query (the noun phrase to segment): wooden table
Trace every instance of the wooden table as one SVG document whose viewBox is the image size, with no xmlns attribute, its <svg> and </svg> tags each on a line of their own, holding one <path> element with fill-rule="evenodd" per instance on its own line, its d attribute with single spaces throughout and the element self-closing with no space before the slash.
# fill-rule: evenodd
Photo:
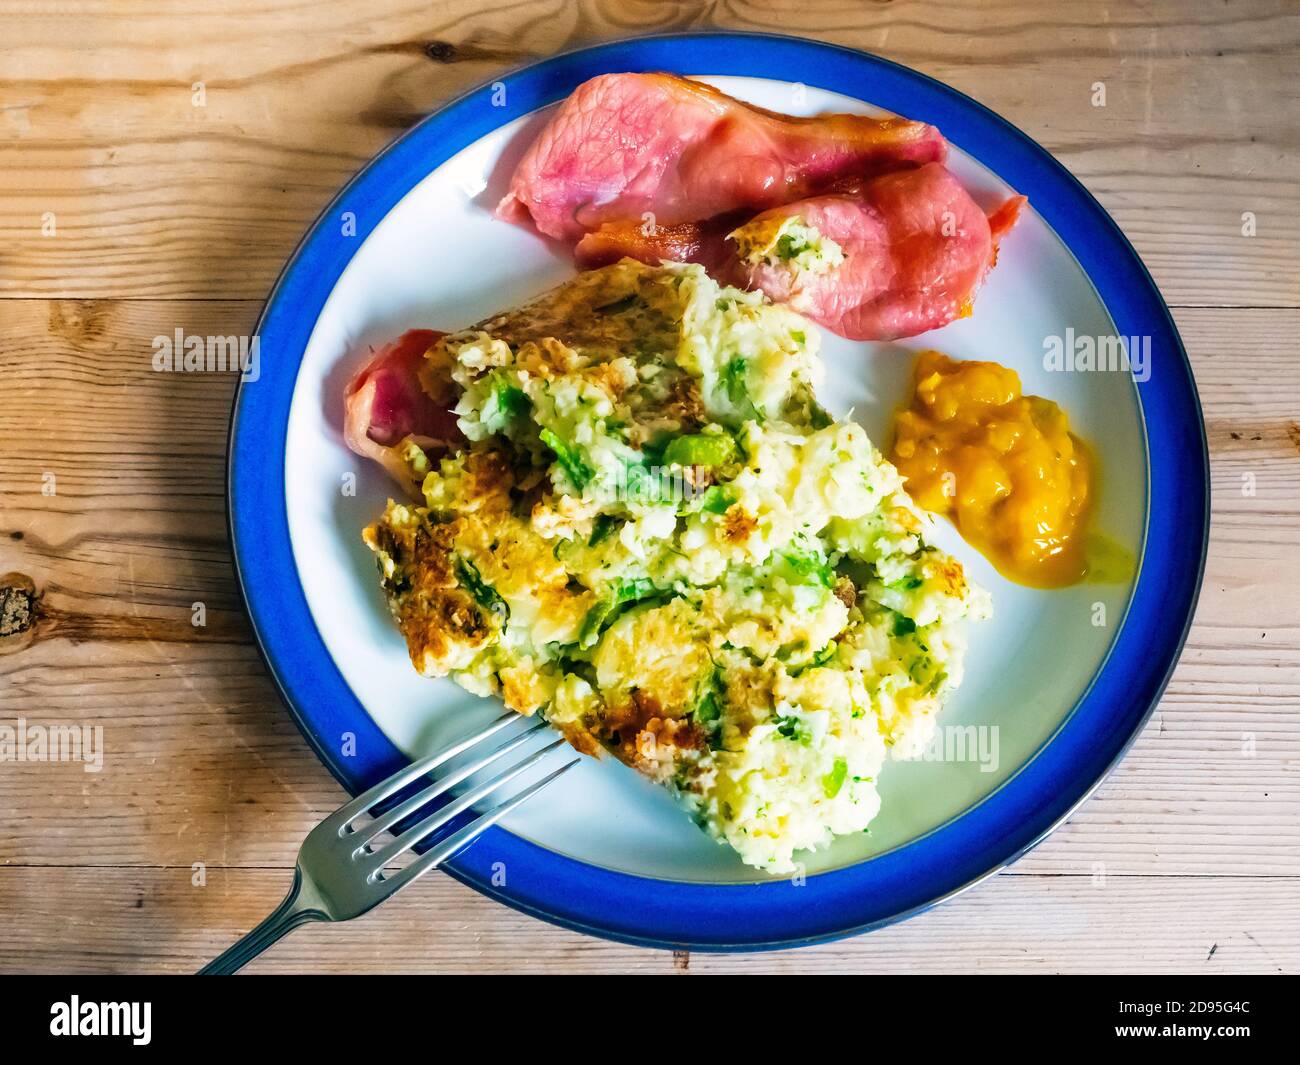
<svg viewBox="0 0 1300 1065">
<path fill-rule="evenodd" d="M 1138 247 L 1171 305 L 1195 365 L 1213 450 L 1214 524 L 1206 584 L 1188 648 L 1158 711 L 1124 763 L 1068 824 L 1013 868 L 925 916 L 851 942 L 757 957 L 658 953 L 586 938 L 511 912 L 438 875 L 355 924 L 302 930 L 255 964 L 256 971 L 568 970 L 573 971 L 1300 971 L 1300 207 L 1298 172 L 1300 5 L 1267 1 L 1106 3 L 733 0 L 714 4 L 547 0 L 397 3 L 104 2 L 60 4 L 57 19 L 4 0 L 0 23 L 0 570 L 28 576 L 37 592 L 35 625 L 0 642 L 0 723 L 103 725 L 104 771 L 73 764 L 0 764 L 0 970 L 190 972 L 260 918 L 280 898 L 301 835 L 344 797 L 284 712 L 257 654 L 231 573 L 222 482 L 232 376 L 153 373 L 151 339 L 160 333 L 247 334 L 294 243 L 335 192 L 377 149 L 443 101 L 520 63 L 626 33 L 719 27 L 798 33 L 877 52 L 935 76 L 989 105 L 1053 151 L 1100 199 Z M 10 595 L 11 626 L 22 626 L 22 597 Z"/>
</svg>

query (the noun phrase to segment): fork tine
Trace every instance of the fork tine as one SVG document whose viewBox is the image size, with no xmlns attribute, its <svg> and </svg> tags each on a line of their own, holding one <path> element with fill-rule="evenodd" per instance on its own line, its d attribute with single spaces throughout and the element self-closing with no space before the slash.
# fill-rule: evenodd
<svg viewBox="0 0 1300 1065">
<path fill-rule="evenodd" d="M 357 831 L 355 839 L 358 850 L 402 820 L 468 777 L 480 771 L 493 762 L 528 742 L 535 735 L 546 727 L 545 722 L 539 720 L 521 733 L 482 757 L 446 776 L 440 778 L 427 787 L 383 814 Z"/>
<path fill-rule="evenodd" d="M 530 799 L 564 773 L 579 764 L 580 759 L 574 759 L 504 802 L 494 807 L 398 872 L 390 879 L 380 882 L 389 888 L 386 897 L 431 869 L 435 869 L 477 838 L 490 827 L 517 807 Z"/>
<path fill-rule="evenodd" d="M 517 777 L 535 765 L 553 750 L 565 745 L 567 741 L 560 737 L 541 748 L 519 763 L 471 789 L 450 803 L 431 814 L 398 836 L 386 846 L 373 852 L 377 860 L 374 867 L 375 871 L 382 870 L 383 866 L 395 859 L 472 805 Z M 361 849 L 354 850 L 354 858 Z"/>
<path fill-rule="evenodd" d="M 399 773 L 378 783 L 342 807 L 330 817 L 330 821 L 341 820 L 340 833 L 355 819 L 365 813 L 372 807 L 445 762 L 499 731 L 513 720 L 517 720 L 519 716 L 515 711 L 508 711 L 497 719 L 474 734 L 446 749 L 416 761 Z"/>
<path fill-rule="evenodd" d="M 282 904 L 269 918 L 201 971 L 205 973 L 233 973 L 283 935 L 308 920 L 344 921 L 362 915 L 426 872 L 436 868 L 582 760 L 573 759 L 482 814 L 385 878 L 384 865 L 482 798 L 535 765 L 550 752 L 567 742 L 561 737 L 450 803 L 392 842 L 382 853 L 361 855 L 345 829 L 359 815 L 434 768 L 501 729 L 519 715 L 509 711 L 494 722 L 446 750 L 412 764 L 322 820 L 307 835 L 300 847 L 292 889 Z M 535 730 L 531 729 L 478 763 L 476 768 L 487 765 L 529 739 Z"/>
</svg>

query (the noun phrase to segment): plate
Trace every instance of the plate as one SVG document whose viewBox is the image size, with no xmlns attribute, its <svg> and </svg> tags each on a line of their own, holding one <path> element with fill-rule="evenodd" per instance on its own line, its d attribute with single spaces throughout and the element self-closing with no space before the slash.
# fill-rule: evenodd
<svg viewBox="0 0 1300 1065">
<path fill-rule="evenodd" d="M 836 415 L 851 413 L 882 444 L 891 413 L 908 395 L 912 351 L 935 346 L 956 357 L 994 359 L 1018 370 L 1026 390 L 1058 401 L 1096 451 L 1100 472 L 1096 525 L 1138 561 L 1126 580 L 1047 592 L 1010 585 L 942 522 L 936 539 L 994 594 L 995 620 L 971 627 L 966 681 L 941 716 L 940 740 L 921 761 L 890 764 L 881 779 L 882 812 L 866 835 L 842 838 L 785 881 L 764 877 L 698 831 L 664 792 L 612 760 L 585 762 L 449 863 L 449 873 L 504 903 L 572 928 L 630 942 L 697 949 L 750 949 L 810 943 L 875 928 L 926 908 L 1006 865 L 1040 840 L 1089 794 L 1126 750 L 1157 702 L 1182 646 L 1200 586 L 1208 530 L 1208 465 L 1204 427 L 1189 364 L 1167 309 L 1138 256 L 1103 209 L 1048 152 L 993 113 L 939 82 L 875 56 L 789 37 L 691 33 L 618 42 L 549 59 L 476 89 L 430 116 L 370 163 L 323 213 L 286 267 L 259 322 L 260 376 L 240 385 L 232 418 L 228 483 L 231 533 L 237 571 L 259 644 L 289 708 L 322 760 L 353 794 L 440 742 L 499 712 L 499 705 L 415 674 L 385 606 L 359 530 L 377 515 L 394 486 L 342 445 L 341 394 L 367 350 L 412 327 L 458 328 L 538 294 L 574 271 L 564 250 L 490 216 L 516 161 L 554 104 L 591 76 L 616 71 L 668 70 L 704 79 L 739 98 L 796 115 L 830 110 L 901 114 L 938 125 L 953 146 L 950 167 L 986 207 L 1014 190 L 1028 195 L 1031 207 L 1010 235 L 970 318 L 899 344 L 855 344 L 822 331 L 827 377 L 820 393 Z M 1126 337 L 1138 371 L 1059 369 L 1048 355 L 1082 338 Z"/>
</svg>

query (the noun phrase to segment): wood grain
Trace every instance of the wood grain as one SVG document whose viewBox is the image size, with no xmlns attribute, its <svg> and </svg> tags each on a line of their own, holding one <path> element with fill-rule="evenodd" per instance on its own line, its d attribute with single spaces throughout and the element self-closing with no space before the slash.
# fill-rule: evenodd
<svg viewBox="0 0 1300 1065">
<path fill-rule="evenodd" d="M 436 877 L 349 925 L 309 926 L 296 932 L 250 966 L 249 973 L 478 973 L 503 969 L 524 973 L 939 973 L 952 971 L 1045 973 L 1142 971 L 1221 974 L 1294 971 L 1300 936 L 1286 909 L 1295 889 L 1291 878 L 1185 877 L 1047 877 L 1004 874 L 926 914 L 862 938 L 815 947 L 757 955 L 722 955 L 629 948 L 554 928 L 491 902 L 448 878 Z M 93 880 L 71 869 L 0 869 L 0 894 L 23 913 L 25 946 L 10 938 L 0 941 L 0 968 L 40 972 L 187 972 L 259 921 L 287 890 L 289 869 L 220 869 L 207 871 L 202 887 L 189 867 L 97 870 Z"/>
<path fill-rule="evenodd" d="M 1294 70 L 1300 15 L 1293 3 L 1158 1 L 1137 6 L 1078 2 L 1055 12 L 1039 0 L 968 3 L 743 3 L 446 2 L 384 9 L 338 0 L 304 6 L 115 2 L 61 4 L 59 18 L 34 14 L 25 4 L 1 3 L 6 33 L 0 151 L 0 291 L 15 295 L 262 298 L 306 226 L 371 155 L 442 102 L 540 56 L 630 33 L 717 27 L 799 33 L 884 54 L 940 78 L 993 108 L 1049 148 L 1090 187 L 1131 237 L 1173 304 L 1300 306 L 1300 199 Z M 78 25 L 77 49 L 64 45 L 63 18 Z M 1243 212 L 1255 214 L 1256 236 L 1242 237 Z M 1098 83 L 1105 85 L 1105 106 L 1092 105 Z M 41 230 L 52 213 L 54 236 Z"/>
<path fill-rule="evenodd" d="M 162 333 L 247 334 L 266 290 L 306 224 L 369 154 L 451 95 L 535 56 L 632 32 L 714 26 L 796 32 L 879 51 L 967 90 L 1051 147 L 1113 211 L 1169 295 L 1198 377 L 1213 454 L 1213 534 L 1204 592 L 1187 650 L 1157 712 L 1125 761 L 1067 825 L 1010 870 L 923 917 L 855 941 L 755 958 L 643 951 L 580 937 L 514 913 L 437 877 L 352 926 L 303 930 L 256 964 L 259 971 L 1089 971 L 1300 971 L 1300 369 L 1300 274 L 1294 71 L 1300 16 L 1289 4 L 912 3 L 456 3 L 431 5 L 61 4 L 78 19 L 74 42 L 62 21 L 0 2 L 7 43 L 0 70 L 0 571 L 27 575 L 37 591 L 35 627 L 0 641 L 0 722 L 101 724 L 106 751 L 101 774 L 70 764 L 0 764 L 0 971 L 192 971 L 279 900 L 298 841 L 343 795 L 292 726 L 255 651 L 231 573 L 224 512 L 224 462 L 232 376 L 153 372 L 151 338 Z M 1257 236 L 1240 235 L 1244 210 L 1257 213 Z M 191 84 L 205 81 L 206 107 L 191 107 Z M 1106 82 L 1106 107 L 1088 103 L 1094 82 Z M 40 236 L 43 212 L 56 213 L 56 235 Z"/>
</svg>

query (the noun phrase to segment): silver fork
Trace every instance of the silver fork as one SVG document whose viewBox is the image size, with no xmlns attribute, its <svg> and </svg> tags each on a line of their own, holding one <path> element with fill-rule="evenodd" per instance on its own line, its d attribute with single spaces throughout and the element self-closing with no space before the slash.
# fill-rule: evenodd
<svg viewBox="0 0 1300 1065">
<path fill-rule="evenodd" d="M 300 848 L 291 889 L 282 903 L 269 917 L 205 967 L 198 975 L 231 975 L 294 928 L 312 921 L 343 921 L 358 917 L 425 873 L 440 866 L 511 811 L 524 803 L 578 763 L 576 758 L 488 810 L 398 870 L 385 874 L 396 860 L 467 809 L 538 764 L 549 753 L 566 743 L 562 738 L 553 741 L 461 795 L 387 841 L 379 842 L 380 837 L 452 787 L 522 747 L 546 725 L 539 721 L 485 755 L 443 777 L 357 827 L 355 823 L 375 807 L 451 759 L 472 749 L 520 717 L 509 711 L 489 725 L 445 750 L 418 760 L 341 807 L 310 832 Z"/>
</svg>

